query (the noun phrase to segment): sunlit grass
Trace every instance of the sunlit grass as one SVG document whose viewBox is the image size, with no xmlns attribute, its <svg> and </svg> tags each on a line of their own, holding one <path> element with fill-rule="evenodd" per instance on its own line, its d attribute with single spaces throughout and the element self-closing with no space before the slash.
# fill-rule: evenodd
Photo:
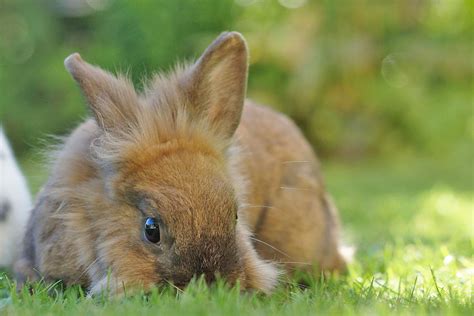
<svg viewBox="0 0 474 316">
<path fill-rule="evenodd" d="M 5 274 L 0 281 L 0 313 L 29 315 L 48 314 L 80 315 L 89 314 L 113 315 L 118 314 L 209 315 L 313 315 L 319 313 L 338 315 L 343 314 L 451 314 L 468 315 L 474 312 L 472 290 L 474 274 L 472 222 L 473 217 L 472 178 L 466 171 L 468 166 L 417 160 L 393 163 L 349 164 L 330 164 L 325 166 L 325 173 L 329 188 L 338 203 L 344 225 L 346 243 L 356 246 L 357 252 L 347 275 L 322 279 L 318 277 L 311 278 L 309 288 L 302 288 L 290 281 L 281 285 L 273 295 L 267 296 L 251 293 L 241 294 L 237 288 L 229 289 L 221 283 L 209 288 L 199 281 L 195 282 L 183 292 L 170 287 L 155 291 L 149 295 L 138 295 L 117 301 L 102 297 L 87 299 L 84 292 L 77 288 L 63 290 L 42 284 L 34 284 L 35 294 L 24 292 L 16 294 L 14 282 Z M 40 173 L 27 172 L 30 178 Z M 26 170 L 36 170 L 32 165 Z"/>
</svg>

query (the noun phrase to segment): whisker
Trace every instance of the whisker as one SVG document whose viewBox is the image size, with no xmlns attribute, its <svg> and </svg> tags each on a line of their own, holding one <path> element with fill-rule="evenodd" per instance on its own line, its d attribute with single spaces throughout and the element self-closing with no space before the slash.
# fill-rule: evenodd
<svg viewBox="0 0 474 316">
<path fill-rule="evenodd" d="M 310 286 L 300 283 L 296 283 L 293 281 L 288 281 L 281 279 L 283 280 L 279 280 L 279 282 L 285 284 L 285 285 L 296 286 L 300 288 L 302 290 L 311 288 L 310 287 Z"/>
<path fill-rule="evenodd" d="M 53 213 L 53 215 L 55 215 L 61 212 L 65 205 L 66 205 L 66 201 L 65 200 L 61 201 L 61 202 L 57 208 Z"/>
<path fill-rule="evenodd" d="M 297 163 L 308 163 L 311 161 L 301 160 L 295 160 L 293 161 L 286 161 L 282 162 L 282 164 L 286 164 Z"/>
<path fill-rule="evenodd" d="M 293 285 L 294 283 L 290 281 L 287 281 L 283 279 L 280 279 L 279 282 L 282 283 L 290 285 Z"/>
<path fill-rule="evenodd" d="M 312 266 L 313 264 L 314 263 L 304 262 L 292 262 L 290 261 L 286 262 L 278 261 L 278 263 L 283 264 L 294 264 L 307 265 Z"/>
<path fill-rule="evenodd" d="M 282 186 L 278 188 L 282 189 L 291 190 L 296 190 L 309 191 L 316 192 L 316 190 L 308 188 L 304 188 L 288 187 Z"/>
<path fill-rule="evenodd" d="M 243 208 L 263 208 L 276 209 L 278 208 L 273 206 L 267 205 L 244 205 Z"/>
<path fill-rule="evenodd" d="M 261 240 L 254 237 L 250 237 L 250 239 L 261 243 L 267 246 L 283 255 L 284 255 L 289 258 L 290 258 L 290 256 L 284 252 L 273 246 Z"/>
<path fill-rule="evenodd" d="M 168 280 L 166 280 L 166 282 L 178 291 L 182 293 L 184 293 L 184 291 L 178 287 Z"/>
<path fill-rule="evenodd" d="M 295 285 L 303 289 L 306 289 L 311 287 L 300 283 L 296 283 L 293 281 L 287 281 L 283 279 L 279 280 L 280 283 L 283 283 L 289 285 Z"/>
<path fill-rule="evenodd" d="M 99 259 L 100 258 L 96 258 L 93 262 L 91 262 L 81 274 L 77 277 L 75 282 L 78 282 L 81 278 L 81 277 L 85 275 Z"/>
</svg>

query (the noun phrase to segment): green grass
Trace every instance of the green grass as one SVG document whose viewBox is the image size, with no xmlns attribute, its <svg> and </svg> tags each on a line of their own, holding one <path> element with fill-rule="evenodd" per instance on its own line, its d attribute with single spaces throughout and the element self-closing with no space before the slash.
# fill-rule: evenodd
<svg viewBox="0 0 474 316">
<path fill-rule="evenodd" d="M 55 315 L 129 314 L 134 315 L 160 314 L 167 315 L 255 315 L 376 314 L 437 314 L 470 315 L 474 313 L 472 291 L 474 272 L 473 249 L 473 184 L 472 169 L 469 163 L 452 160 L 448 163 L 417 159 L 400 161 L 388 164 L 379 162 L 349 165 L 340 163 L 325 165 L 326 181 L 341 210 L 346 242 L 357 246 L 357 253 L 347 276 L 310 280 L 311 287 L 302 289 L 291 282 L 282 284 L 273 295 L 267 296 L 251 293 L 240 293 L 238 289 L 228 289 L 222 283 L 208 288 L 199 281 L 193 283 L 183 292 L 168 287 L 146 296 L 140 295 L 117 301 L 98 296 L 89 300 L 79 288 L 60 289 L 42 284 L 35 284 L 35 295 L 15 292 L 13 282 L 5 272 L 0 278 L 0 313 L 28 315 L 46 314 Z M 35 164 L 27 161 L 25 167 L 35 191 L 44 177 Z"/>
</svg>

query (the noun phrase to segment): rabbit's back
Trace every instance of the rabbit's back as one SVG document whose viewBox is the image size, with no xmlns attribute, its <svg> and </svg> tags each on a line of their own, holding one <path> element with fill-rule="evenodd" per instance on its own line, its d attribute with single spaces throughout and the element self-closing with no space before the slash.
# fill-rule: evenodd
<svg viewBox="0 0 474 316">
<path fill-rule="evenodd" d="M 254 235 L 254 244 L 258 252 L 266 259 L 288 262 L 290 267 L 303 267 L 314 265 L 327 270 L 344 268 L 345 263 L 339 252 L 339 227 L 337 211 L 325 189 L 319 163 L 311 147 L 295 124 L 284 115 L 266 107 L 246 101 L 241 122 L 236 134 L 240 147 L 241 172 L 246 180 L 247 205 L 243 211 Z"/>
</svg>

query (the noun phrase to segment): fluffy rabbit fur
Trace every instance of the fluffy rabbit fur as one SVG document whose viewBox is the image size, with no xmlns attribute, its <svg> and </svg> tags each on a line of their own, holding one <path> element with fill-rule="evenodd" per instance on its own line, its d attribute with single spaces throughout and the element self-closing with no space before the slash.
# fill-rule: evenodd
<svg viewBox="0 0 474 316">
<path fill-rule="evenodd" d="M 245 100 L 248 60 L 247 44 L 239 33 L 222 33 L 193 65 L 178 68 L 168 75 L 157 75 L 141 93 L 137 93 L 129 80 L 121 76 L 117 77 L 83 61 L 77 53 L 65 59 L 65 66 L 80 86 L 93 116 L 75 130 L 59 151 L 53 165 L 50 178 L 37 199 L 24 242 L 24 254 L 15 266 L 20 282 L 29 279 L 63 280 L 67 284 L 82 284 L 94 294 L 105 289 L 119 294 L 124 288 L 148 288 L 163 282 L 171 282 L 180 287 L 185 286 L 193 276 L 202 275 L 210 283 L 218 274 L 232 284 L 239 280 L 241 288 L 269 292 L 275 286 L 279 273 L 275 263 L 279 262 L 290 271 L 296 268 L 332 270 L 344 269 L 345 263 L 339 251 L 339 232 L 337 212 L 324 188 L 318 162 L 311 148 L 295 125 L 286 117 L 270 109 Z M 144 238 L 144 224 L 147 218 L 158 218 L 161 242 L 153 243 Z"/>
<path fill-rule="evenodd" d="M 12 151 L 2 128 L 0 126 L 0 267 L 7 267 L 11 265 L 19 252 L 18 252 L 31 208 L 31 197 L 25 180 L 17 164 Z"/>
</svg>

